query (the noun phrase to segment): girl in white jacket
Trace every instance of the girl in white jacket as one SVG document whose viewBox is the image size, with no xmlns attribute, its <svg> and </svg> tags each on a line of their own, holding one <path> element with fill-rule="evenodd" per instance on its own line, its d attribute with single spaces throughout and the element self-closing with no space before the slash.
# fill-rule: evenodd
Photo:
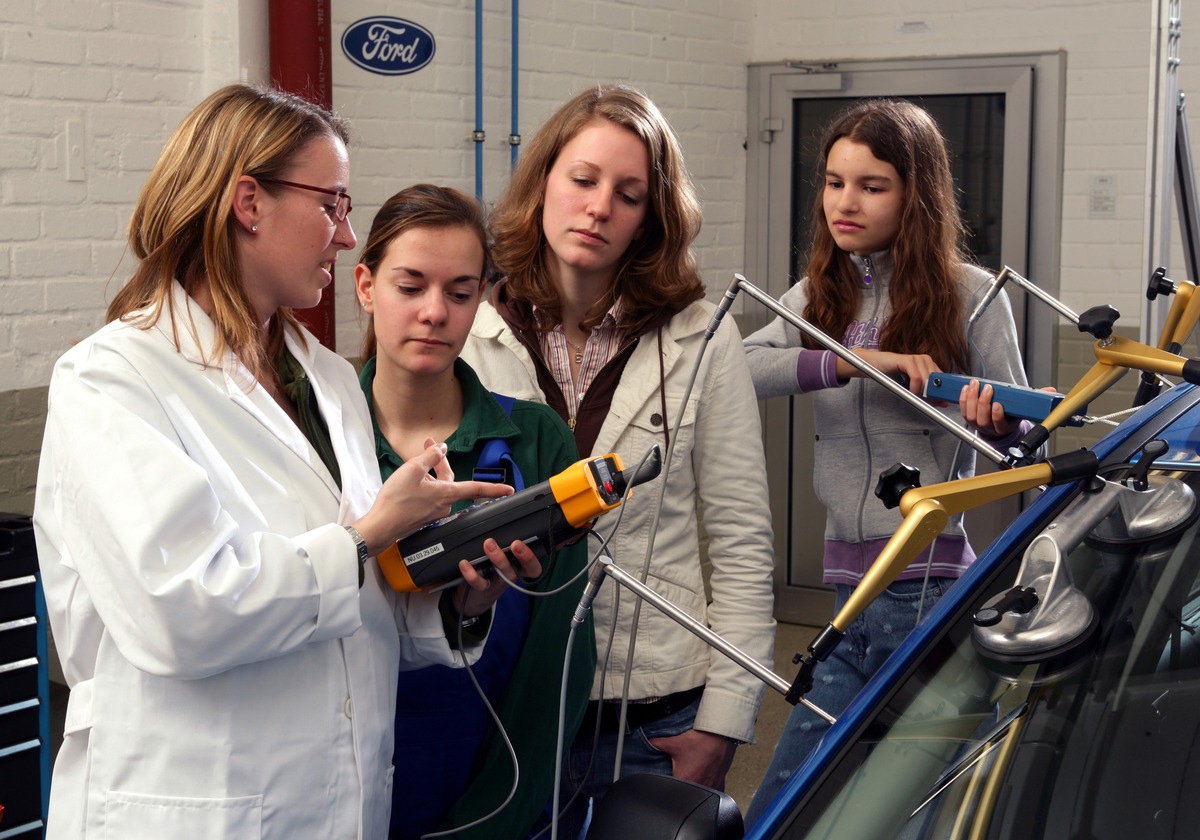
<svg viewBox="0 0 1200 840">
<path fill-rule="evenodd" d="M 639 91 L 623 86 L 598 86 L 566 102 L 533 137 L 492 217 L 495 262 L 506 278 L 494 287 L 489 306 L 481 307 L 464 354 L 488 387 L 517 397 L 545 401 L 569 422 L 582 457 L 618 452 L 628 468 L 638 463 L 651 445 L 674 448 L 661 515 L 655 509 L 661 478 L 637 489 L 609 546 L 616 563 L 637 574 L 653 533 L 649 585 L 769 667 L 774 633 L 772 586 L 773 550 L 757 404 L 736 327 L 728 318 L 710 340 L 687 404 L 682 401 L 712 314 L 689 247 L 700 227 L 700 210 L 676 137 L 657 107 Z M 721 788 L 738 742 L 751 741 L 763 685 L 751 675 L 649 606 L 641 611 L 634 648 L 622 774 L 655 771 Z M 611 782 L 626 658 L 630 645 L 635 597 L 606 581 L 593 608 L 601 660 L 611 631 L 615 634 L 607 667 L 598 669 L 588 711 L 567 761 L 562 796 L 600 797 Z M 707 601 L 701 569 L 700 508 L 711 561 L 711 603 Z M 597 530 L 608 535 L 619 520 L 615 513 L 598 521 Z M 573 810 L 559 836 L 572 837 L 579 810 Z M 593 761 L 593 740 L 599 728 L 599 746 Z"/>
<path fill-rule="evenodd" d="M 339 253 L 357 242 L 349 222 L 347 127 L 338 117 L 293 95 L 234 84 L 209 96 L 175 130 L 136 203 L 128 240 L 140 264 L 108 308 L 108 325 L 69 350 L 54 367 L 33 519 L 51 626 L 71 693 L 51 791 L 48 838 L 280 837 L 385 838 L 387 833 L 397 663 L 455 662 L 444 625 L 459 618 L 433 596 L 413 596 L 398 606 L 370 556 L 466 498 L 502 495 L 508 488 L 476 482 L 453 483 L 443 444 L 433 442 L 381 487 L 367 407 L 351 365 L 318 343 L 290 312 L 317 304 Z M 501 591 L 466 566 L 471 613 L 485 613 Z M 515 571 L 497 550 L 494 565 L 510 579 Z M 535 559 L 522 571 L 541 573 Z"/>
</svg>

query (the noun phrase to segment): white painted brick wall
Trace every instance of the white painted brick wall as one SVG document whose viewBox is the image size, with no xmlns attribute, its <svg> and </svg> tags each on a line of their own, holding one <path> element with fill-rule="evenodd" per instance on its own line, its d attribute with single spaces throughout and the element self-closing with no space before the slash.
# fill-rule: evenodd
<svg viewBox="0 0 1200 840">
<path fill-rule="evenodd" d="M 632 83 L 649 93 L 676 128 L 704 204 L 705 222 L 697 246 L 702 271 L 711 292 L 720 293 L 741 264 L 743 244 L 745 93 L 753 3 L 712 0 L 652 0 L 642 3 L 582 0 L 526 0 L 520 4 L 518 132 L 527 142 L 558 105 L 588 85 L 611 81 Z M 378 205 L 399 188 L 420 180 L 432 180 L 475 193 L 475 151 L 471 136 L 475 123 L 475 70 L 474 3 L 416 2 L 403 3 L 336 2 L 333 7 L 335 42 L 355 19 L 388 13 L 415 22 L 434 33 L 438 49 L 432 64 L 413 74 L 396 77 L 379 76 L 356 67 L 336 48 L 333 68 L 335 105 L 353 120 L 358 138 L 351 155 L 356 230 L 362 242 Z M 500 195 L 510 171 L 511 23 L 507 4 L 485 4 L 483 50 L 484 199 L 490 203 Z M 340 262 L 337 287 L 338 347 L 343 354 L 355 355 L 361 334 L 347 254 Z"/>
<path fill-rule="evenodd" d="M 68 346 L 100 326 L 106 303 L 133 265 L 124 254 L 124 235 L 134 199 L 169 130 L 201 96 L 202 47 L 197 38 L 204 6 L 203 2 L 83 2 L 63 0 L 6 0 L 0 14 L 3 71 L 0 75 L 0 311 L 0 391 L 45 385 L 54 361 Z M 66 126 L 69 120 L 79 126 L 83 168 L 78 180 L 67 180 Z"/>
<path fill-rule="evenodd" d="M 1066 51 L 1067 63 L 1062 260 L 1060 274 L 1062 300 L 1077 311 L 1105 301 L 1121 309 L 1123 326 L 1140 323 L 1149 247 L 1146 213 L 1149 154 L 1148 143 L 1154 85 L 1151 62 L 1159 3 L 1142 0 L 1005 0 L 966 0 L 896 4 L 890 0 L 863 0 L 830 14 L 826 5 L 763 0 L 757 4 L 751 61 L 779 61 L 786 58 L 808 61 Z M 1180 85 L 1186 92 L 1188 78 L 1200 82 L 1200 75 L 1189 69 L 1200 62 L 1200 7 L 1183 2 Z M 1116 175 L 1118 184 L 1117 215 L 1111 220 L 1088 218 L 1088 194 L 1092 175 Z M 901 33 L 901 24 L 925 23 L 927 31 Z M 1200 124 L 1194 111 L 1189 116 L 1194 127 Z M 1193 141 L 1200 136 L 1192 127 Z"/>
<path fill-rule="evenodd" d="M 588 84 L 612 80 L 637 83 L 655 99 L 679 132 L 706 211 L 698 250 L 709 289 L 721 289 L 743 260 L 746 63 L 1066 50 L 1067 94 L 1062 298 L 1081 309 L 1102 298 L 1128 313 L 1123 323 L 1137 321 L 1147 248 L 1146 200 L 1151 78 L 1150 53 L 1157 5 L 1143 0 L 908 0 L 867 0 L 839 7 L 788 0 L 646 0 L 526 0 L 520 8 L 520 133 L 527 139 L 559 103 Z M 237 0 L 5 0 L 0 12 L 0 391 L 44 385 L 55 357 L 71 342 L 100 324 L 106 301 L 132 268 L 122 240 L 133 201 L 168 132 L 205 93 L 238 75 L 261 76 L 265 63 L 260 28 L 246 23 L 263 10 Z M 474 191 L 474 4 L 468 0 L 338 0 L 333 5 L 335 105 L 354 121 L 358 137 L 352 155 L 356 224 L 362 236 L 380 202 L 393 191 L 416 180 L 434 180 Z M 394 14 L 427 26 L 439 41 L 432 65 L 407 77 L 374 76 L 347 62 L 337 45 L 347 24 L 372 14 Z M 494 201 L 509 173 L 509 6 L 488 0 L 485 11 L 484 198 Z M 353 304 L 350 258 L 338 272 L 339 350 L 354 356 L 360 335 Z M 1092 174 L 1116 174 L 1119 188 L 1117 218 L 1106 221 L 1087 218 L 1087 193 Z M 1180 79 L 1185 91 L 1191 65 L 1200 61 L 1200 14 L 1185 8 Z M 66 121 L 78 120 L 83 136 L 84 180 L 66 181 Z M 906 35 L 900 28 L 919 20 L 930 30 Z"/>
</svg>

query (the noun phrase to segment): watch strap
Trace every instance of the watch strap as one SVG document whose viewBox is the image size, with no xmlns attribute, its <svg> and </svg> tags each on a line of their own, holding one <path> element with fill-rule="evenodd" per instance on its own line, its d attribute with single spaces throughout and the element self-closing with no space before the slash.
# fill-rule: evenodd
<svg viewBox="0 0 1200 840">
<path fill-rule="evenodd" d="M 355 544 L 359 566 L 359 576 L 358 580 L 360 589 L 365 581 L 365 565 L 369 555 L 369 550 L 366 541 L 358 530 L 349 524 L 343 526 Z"/>
</svg>

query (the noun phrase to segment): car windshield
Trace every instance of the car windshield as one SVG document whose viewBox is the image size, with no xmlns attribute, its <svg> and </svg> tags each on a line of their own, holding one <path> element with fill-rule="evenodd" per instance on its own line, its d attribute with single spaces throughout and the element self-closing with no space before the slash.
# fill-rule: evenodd
<svg viewBox="0 0 1200 840">
<path fill-rule="evenodd" d="M 778 838 L 877 838 L 1056 838 L 1193 838 L 1200 827 L 1200 661 L 1200 567 L 1194 494 L 1200 491 L 1193 415 L 1170 438 L 1171 450 L 1148 476 L 1150 490 L 1176 493 L 1172 515 L 1139 525 L 1127 505 L 1151 497 L 1110 480 L 1136 471 L 1110 472 L 1106 492 L 1081 492 L 1059 509 L 1041 535 L 1015 549 L 873 716 L 849 748 L 785 822 Z M 1031 636 L 1032 648 L 1006 647 L 1011 637 L 977 628 L 975 617 L 986 602 L 1012 590 L 1021 577 L 1032 575 L 1033 556 L 1058 558 L 1059 584 L 1091 605 L 1089 614 L 1073 617 L 1068 603 L 1050 626 L 1078 625 L 1066 635 Z M 1058 553 L 1028 548 L 1073 527 L 1077 533 Z"/>
</svg>

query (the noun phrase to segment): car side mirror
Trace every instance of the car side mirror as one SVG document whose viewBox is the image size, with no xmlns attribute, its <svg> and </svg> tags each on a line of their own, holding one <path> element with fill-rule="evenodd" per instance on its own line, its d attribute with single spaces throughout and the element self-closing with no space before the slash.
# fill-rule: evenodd
<svg viewBox="0 0 1200 840">
<path fill-rule="evenodd" d="M 586 835 L 587 840 L 740 840 L 745 835 L 741 811 L 731 796 L 695 783 L 667 776 L 648 774 L 636 774 L 618 780 L 594 807 L 591 825 Z"/>
</svg>

